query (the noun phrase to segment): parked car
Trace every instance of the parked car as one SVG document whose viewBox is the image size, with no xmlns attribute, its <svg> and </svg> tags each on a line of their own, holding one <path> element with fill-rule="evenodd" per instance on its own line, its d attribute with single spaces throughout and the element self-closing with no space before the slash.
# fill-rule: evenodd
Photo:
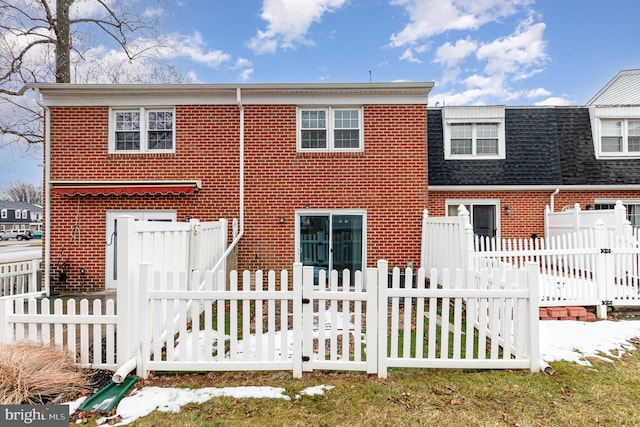
<svg viewBox="0 0 640 427">
<path fill-rule="evenodd" d="M 3 241 L 4 240 L 14 239 L 19 240 L 29 240 L 33 238 L 33 232 L 28 229 L 12 229 L 8 230 L 4 230 L 0 235 Z"/>
</svg>

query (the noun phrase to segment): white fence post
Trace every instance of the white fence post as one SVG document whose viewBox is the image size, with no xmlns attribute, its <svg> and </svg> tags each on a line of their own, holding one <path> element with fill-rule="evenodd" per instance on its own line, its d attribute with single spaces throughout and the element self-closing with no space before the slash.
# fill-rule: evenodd
<svg viewBox="0 0 640 427">
<path fill-rule="evenodd" d="M 424 209 L 422 219 L 421 243 L 421 247 L 420 266 L 424 268 L 428 265 L 427 257 L 428 255 L 428 246 L 427 235 L 426 231 L 428 215 L 428 209 Z"/>
<path fill-rule="evenodd" d="M 530 372 L 536 372 L 540 371 L 540 348 L 539 325 L 539 275 L 540 275 L 538 263 L 530 261 L 525 262 L 526 278 L 526 284 L 528 291 L 528 308 L 529 314 L 528 323 L 529 325 L 528 330 L 530 366 Z"/>
<path fill-rule="evenodd" d="M 303 354 L 302 348 L 303 334 L 302 318 L 303 278 L 303 264 L 298 262 L 293 265 L 292 283 L 293 297 L 293 347 L 292 351 L 293 365 L 293 372 L 292 374 L 294 378 L 302 378 L 303 366 L 302 360 Z"/>
<path fill-rule="evenodd" d="M 463 258 L 461 268 L 465 271 L 475 268 L 474 261 L 475 261 L 474 234 L 473 227 L 470 222 L 470 215 L 467 209 L 462 205 L 460 205 L 459 214 L 463 219 L 464 223 L 464 229 L 461 235 L 461 247 L 463 251 L 462 256 Z"/>
<path fill-rule="evenodd" d="M 388 304 L 387 294 L 388 282 L 388 262 L 385 260 L 379 260 L 377 264 L 378 307 L 378 323 L 377 327 L 378 331 L 378 338 L 377 342 L 378 346 L 378 357 L 378 378 L 387 378 L 387 348 L 388 338 L 387 334 L 388 328 L 387 322 Z"/>
<path fill-rule="evenodd" d="M 38 274 L 40 262 L 40 260 L 33 260 L 32 259 L 30 269 L 31 267 L 31 274 L 29 280 L 29 292 L 37 292 L 38 290 Z"/>
<path fill-rule="evenodd" d="M 188 289 L 197 290 L 200 283 L 195 284 L 191 282 L 191 273 L 195 270 L 200 270 L 200 261 L 201 257 L 207 257 L 208 253 L 205 252 L 205 245 L 202 244 L 199 231 L 200 227 L 200 223 L 199 219 L 189 219 L 190 230 L 189 233 L 188 252 L 187 256 L 188 258 L 187 262 L 188 268 L 187 268 L 189 284 L 188 285 Z"/>
<path fill-rule="evenodd" d="M 116 238 L 117 246 L 117 308 L 117 363 L 119 367 L 128 361 L 133 355 L 135 350 L 132 346 L 132 336 L 138 326 L 134 323 L 136 319 L 134 313 L 138 306 L 136 299 L 136 292 L 138 277 L 135 273 L 137 264 L 136 235 L 133 230 L 135 219 L 131 216 L 121 216 L 116 219 L 117 223 L 117 234 Z"/>
<path fill-rule="evenodd" d="M 617 200 L 614 207 L 614 228 L 615 234 L 619 236 L 624 235 L 624 227 L 627 220 L 627 213 L 626 209 L 621 200 Z"/>
<path fill-rule="evenodd" d="M 368 314 L 373 314 L 375 317 L 386 316 L 386 309 L 383 313 L 379 311 L 378 301 L 380 285 L 378 280 L 377 271 L 375 268 L 366 268 L 366 310 Z M 377 325 L 372 321 L 372 325 L 366 327 L 367 364 L 367 368 L 366 372 L 369 374 L 374 374 L 378 373 L 378 357 L 377 350 L 373 351 L 369 351 L 370 348 L 375 349 L 378 347 L 378 340 Z M 376 308 L 370 311 L 370 307 Z"/>
<path fill-rule="evenodd" d="M 138 286 L 138 298 L 137 305 L 138 321 L 135 329 L 137 348 L 136 357 L 137 375 L 143 378 L 147 378 L 149 373 L 147 366 L 147 362 L 150 358 L 151 338 L 151 320 L 148 315 L 149 311 L 149 302 L 148 293 L 150 285 L 151 267 L 151 263 L 145 263 L 140 265 L 140 280 Z"/>
</svg>

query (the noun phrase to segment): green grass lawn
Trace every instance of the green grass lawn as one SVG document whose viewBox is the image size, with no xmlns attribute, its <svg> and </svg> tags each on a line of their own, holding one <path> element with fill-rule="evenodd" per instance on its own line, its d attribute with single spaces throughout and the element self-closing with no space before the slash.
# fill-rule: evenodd
<svg viewBox="0 0 640 427">
<path fill-rule="evenodd" d="M 180 414 L 153 413 L 133 424 L 139 426 L 255 426 L 410 426 L 627 426 L 640 425 L 640 351 L 628 353 L 613 364 L 594 360 L 592 368 L 566 362 L 554 362 L 555 375 L 532 374 L 527 371 L 473 371 L 451 370 L 392 370 L 385 380 L 361 373 L 332 372 L 304 374 L 302 379 L 294 380 L 289 373 L 211 373 L 157 376 L 148 384 L 187 388 L 265 385 L 284 388 L 292 400 L 215 398 L 204 403 L 185 405 Z M 296 397 L 302 389 L 322 384 L 335 387 L 322 395 Z"/>
</svg>

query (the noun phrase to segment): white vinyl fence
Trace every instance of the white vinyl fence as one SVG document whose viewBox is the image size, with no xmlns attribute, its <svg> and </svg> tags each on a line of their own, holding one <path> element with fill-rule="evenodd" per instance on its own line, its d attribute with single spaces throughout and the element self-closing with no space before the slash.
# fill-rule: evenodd
<svg viewBox="0 0 640 427">
<path fill-rule="evenodd" d="M 321 271 L 318 286 L 314 285 L 313 268 L 295 264 L 292 272 L 243 273 L 241 278 L 234 272 L 230 273 L 229 288 L 225 288 L 223 275 L 206 272 L 202 289 L 189 290 L 185 273 L 154 272 L 147 266 L 142 266 L 140 280 L 136 285 L 139 299 L 128 302 L 137 307 L 136 316 L 129 321 L 140 326 L 126 331 L 134 337 L 129 348 L 138 349 L 138 375 L 145 376 L 152 370 L 174 371 L 291 370 L 296 378 L 304 372 L 323 369 L 365 371 L 385 378 L 389 367 L 505 368 L 539 370 L 537 286 L 529 287 L 529 282 L 537 283 L 537 270 L 533 264 L 529 268 L 499 276 L 489 271 L 469 273 L 474 288 L 465 288 L 460 278 L 454 279 L 444 270 L 446 289 L 426 285 L 424 270 L 418 271 L 417 282 L 412 282 L 412 270 L 404 271 L 407 282 L 402 283 L 399 269 L 393 269 L 391 284 L 386 261 L 380 261 L 378 267 L 366 269 L 366 275 L 356 272 L 355 283 L 338 284 L 338 271 L 328 277 Z"/>
<path fill-rule="evenodd" d="M 386 261 L 380 261 L 377 266 L 355 274 L 355 283 L 349 283 L 349 271 L 343 272 L 343 286 L 338 285 L 338 272 L 320 273 L 318 286 L 314 285 L 313 268 L 295 264 L 291 272 L 244 272 L 240 278 L 234 270 L 230 273 L 228 287 L 223 272 L 191 273 L 192 281 L 187 280 L 187 272 L 153 271 L 149 264 L 140 265 L 138 281 L 128 283 L 118 281 L 118 293 L 127 293 L 127 300 L 118 295 L 118 313 L 116 317 L 112 301 L 107 301 L 105 312 L 97 299 L 90 308 L 88 300 L 82 300 L 78 311 L 72 299 L 65 306 L 58 298 L 51 313 L 49 300 L 29 300 L 27 304 L 13 300 L 0 301 L 0 342 L 31 341 L 52 344 L 69 351 L 80 365 L 114 369 L 134 359 L 138 375 L 146 377 L 151 370 L 174 371 L 291 370 L 296 378 L 304 372 L 327 369 L 364 371 L 386 377 L 388 369 L 394 367 L 501 369 L 540 369 L 537 299 L 537 269 L 533 263 L 521 270 L 468 272 L 466 282 L 460 269 L 455 272 L 431 270 L 432 278 L 442 274 L 444 286 L 426 280 L 424 270 L 418 270 L 414 281 L 412 269 L 405 270 L 404 281 L 397 267 L 389 274 Z M 189 283 L 204 285 L 191 288 Z"/>
<path fill-rule="evenodd" d="M 445 227 L 431 219 L 423 229 L 423 239 L 438 242 L 440 246 L 424 245 L 428 252 L 423 254 L 423 267 L 432 268 L 436 259 L 438 268 L 459 268 L 461 258 L 475 271 L 487 268 L 496 269 L 522 268 L 527 261 L 536 263 L 540 272 L 539 281 L 539 306 L 596 306 L 598 318 L 606 318 L 608 306 L 640 306 L 640 235 L 626 222 L 623 227 L 621 236 L 601 220 L 594 221 L 593 225 L 568 234 L 536 239 L 489 239 L 483 238 L 463 239 L 464 245 L 451 257 L 445 256 L 447 252 L 438 249 L 446 245 L 443 234 Z M 459 228 L 452 232 L 450 239 L 459 242 Z M 428 251 L 439 252 L 438 258 L 431 255 Z M 463 220 L 467 222 L 469 217 L 462 215 Z M 614 212 L 610 211 L 588 211 L 593 212 Z"/>
<path fill-rule="evenodd" d="M 42 281 L 40 280 L 41 250 L 35 250 L 33 251 L 18 252 L 10 255 L 4 254 L 0 259 L 0 300 L 8 298 L 26 298 L 47 295 L 47 290 L 42 288 Z"/>
<path fill-rule="evenodd" d="M 545 238 L 549 238 L 573 233 L 587 229 L 594 228 L 598 220 L 603 221 L 606 229 L 612 232 L 616 235 L 623 235 L 625 226 L 628 224 L 627 217 L 627 213 L 622 201 L 618 200 L 615 204 L 614 209 L 598 210 L 582 210 L 579 204 L 575 204 L 572 209 L 562 212 L 551 212 L 549 205 L 545 209 Z"/>
<path fill-rule="evenodd" d="M 466 271 L 472 267 L 473 253 L 473 228 L 470 222 L 470 214 L 464 205 L 459 205 L 457 216 L 437 217 L 430 217 L 427 209 L 424 210 L 422 224 L 421 266 L 429 272 L 431 268 L 455 270 L 459 268 Z"/>
<path fill-rule="evenodd" d="M 96 298 L 91 304 L 87 299 L 81 299 L 78 304 L 74 299 L 65 300 L 59 299 L 51 300 L 47 298 L 41 299 L 31 298 L 25 302 L 23 299 L 10 299 L 0 300 L 0 343 L 10 343 L 26 341 L 46 345 L 52 345 L 67 352 L 79 366 L 116 370 L 115 350 L 116 329 L 115 300 L 102 301 Z"/>
</svg>

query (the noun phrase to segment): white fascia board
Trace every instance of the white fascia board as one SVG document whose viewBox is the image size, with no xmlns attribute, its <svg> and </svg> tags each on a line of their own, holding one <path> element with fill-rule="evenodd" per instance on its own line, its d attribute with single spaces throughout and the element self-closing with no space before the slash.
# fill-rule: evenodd
<svg viewBox="0 0 640 427">
<path fill-rule="evenodd" d="M 39 90 L 47 106 L 90 106 L 105 105 L 112 106 L 143 105 L 173 105 L 196 104 L 200 105 L 215 104 L 237 104 L 237 89 L 241 90 L 243 104 L 304 104 L 308 105 L 345 104 L 427 104 L 430 91 L 434 83 L 426 83 L 374 83 L 334 84 L 281 84 L 259 85 L 211 85 L 207 84 L 171 85 L 75 85 L 53 84 L 35 84 L 27 87 Z"/>
</svg>

